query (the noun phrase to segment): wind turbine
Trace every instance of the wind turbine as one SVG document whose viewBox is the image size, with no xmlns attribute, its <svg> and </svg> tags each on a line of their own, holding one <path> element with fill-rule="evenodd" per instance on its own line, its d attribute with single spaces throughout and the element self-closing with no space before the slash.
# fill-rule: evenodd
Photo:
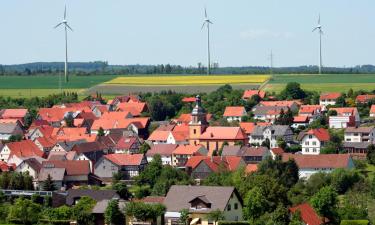
<svg viewBox="0 0 375 225">
<path fill-rule="evenodd" d="M 214 24 L 208 19 L 206 8 L 205 9 L 205 17 L 203 25 L 202 23 L 202 28 L 200 29 L 203 29 L 206 25 L 207 27 L 207 54 L 208 60 L 207 71 L 207 75 L 210 75 L 210 24 Z"/>
<path fill-rule="evenodd" d="M 65 30 L 65 82 L 68 82 L 69 78 L 68 80 L 68 49 L 67 32 L 69 28 L 72 32 L 74 30 L 69 26 L 67 21 L 66 18 L 66 6 L 65 4 L 64 15 L 63 20 L 54 27 L 55 28 L 60 27 L 58 26 L 63 25 Z"/>
<path fill-rule="evenodd" d="M 316 30 L 318 30 L 319 34 L 319 74 L 321 74 L 322 70 L 322 34 L 323 36 L 322 26 L 320 22 L 320 15 L 319 13 L 318 24 L 312 31 L 313 33 Z"/>
</svg>

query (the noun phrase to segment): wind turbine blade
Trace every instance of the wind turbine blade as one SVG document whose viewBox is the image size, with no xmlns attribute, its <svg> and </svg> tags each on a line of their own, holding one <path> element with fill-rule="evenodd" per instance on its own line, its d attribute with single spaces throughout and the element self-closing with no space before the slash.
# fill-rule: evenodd
<svg viewBox="0 0 375 225">
<path fill-rule="evenodd" d="M 213 24 L 210 20 L 206 21 L 211 24 Z"/>
<path fill-rule="evenodd" d="M 66 23 L 65 26 L 66 24 L 66 28 L 67 27 L 72 31 L 74 30 Z"/>
<path fill-rule="evenodd" d="M 320 26 L 320 13 L 318 19 L 318 23 Z"/>
<path fill-rule="evenodd" d="M 63 22 L 60 23 L 53 27 L 55 28 L 59 27 L 62 23 Z"/>
<path fill-rule="evenodd" d="M 319 28 L 317 27 L 316 27 L 311 31 L 313 32 Z"/>
<path fill-rule="evenodd" d="M 206 6 L 204 10 L 205 10 L 205 18 L 207 18 Z"/>
<path fill-rule="evenodd" d="M 205 21 L 202 25 L 201 29 L 203 29 L 206 23 Z"/>
<path fill-rule="evenodd" d="M 66 18 L 66 6 L 65 4 L 64 15 L 64 21 Z"/>
</svg>

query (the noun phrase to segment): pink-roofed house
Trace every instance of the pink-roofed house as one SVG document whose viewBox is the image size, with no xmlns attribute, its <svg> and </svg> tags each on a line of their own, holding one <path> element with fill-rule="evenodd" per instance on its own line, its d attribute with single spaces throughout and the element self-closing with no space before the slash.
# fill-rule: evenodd
<svg viewBox="0 0 375 225">
<path fill-rule="evenodd" d="M 337 92 L 332 92 L 330 93 L 324 93 L 320 95 L 320 105 L 325 106 L 331 105 L 335 105 L 338 98 L 342 96 L 342 94 Z"/>
<path fill-rule="evenodd" d="M 228 122 L 231 122 L 236 121 L 241 122 L 242 118 L 242 117 L 247 115 L 247 113 L 245 109 L 245 107 L 241 106 L 227 106 L 225 109 L 223 116 L 225 117 Z"/>
</svg>

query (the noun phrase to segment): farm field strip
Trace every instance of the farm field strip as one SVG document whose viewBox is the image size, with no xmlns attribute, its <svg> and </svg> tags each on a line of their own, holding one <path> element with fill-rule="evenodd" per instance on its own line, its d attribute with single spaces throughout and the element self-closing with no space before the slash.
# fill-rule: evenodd
<svg viewBox="0 0 375 225">
<path fill-rule="evenodd" d="M 110 85 L 131 85 L 154 86 L 164 85 L 168 86 L 179 85 L 183 85 L 187 86 L 192 85 L 205 85 L 230 84 L 259 84 L 265 82 L 271 77 L 267 75 L 222 75 L 206 76 L 200 75 L 202 76 L 177 76 L 145 77 L 118 77 L 112 80 L 106 82 L 103 84 Z"/>
<path fill-rule="evenodd" d="M 301 83 L 301 88 L 312 91 L 325 92 L 339 92 L 348 91 L 351 87 L 354 91 L 359 90 L 364 90 L 371 91 L 375 89 L 375 82 L 373 83 L 309 83 L 311 84 L 305 83 Z M 264 88 L 264 90 L 272 92 L 273 91 L 277 93 L 281 91 L 285 88 L 286 84 L 287 83 L 268 83 Z"/>
<path fill-rule="evenodd" d="M 322 83 L 326 84 L 345 83 L 375 83 L 375 74 L 321 74 L 323 75 L 315 74 L 275 74 L 271 79 L 269 83 L 272 84 L 285 84 L 289 82 L 297 82 L 301 84 L 307 83 L 310 84 Z"/>
<path fill-rule="evenodd" d="M 0 96 L 18 98 L 28 98 L 37 96 L 39 97 L 43 97 L 47 96 L 51 94 L 56 94 L 60 93 L 60 90 L 56 89 L 0 89 Z M 68 92 L 77 92 L 79 95 L 82 94 L 85 89 L 63 89 L 63 91 Z"/>
</svg>

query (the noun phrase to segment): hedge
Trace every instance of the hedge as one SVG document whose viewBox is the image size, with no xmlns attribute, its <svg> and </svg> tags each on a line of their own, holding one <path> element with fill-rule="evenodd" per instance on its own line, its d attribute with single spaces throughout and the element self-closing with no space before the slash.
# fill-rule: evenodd
<svg viewBox="0 0 375 225">
<path fill-rule="evenodd" d="M 368 225 L 369 223 L 369 221 L 367 220 L 342 220 L 340 224 L 341 225 Z"/>
<path fill-rule="evenodd" d="M 250 225 L 250 223 L 246 221 L 218 221 L 218 225 Z"/>
<path fill-rule="evenodd" d="M 40 220 L 39 220 L 38 224 L 41 225 L 70 225 L 70 222 L 72 221 L 66 220 L 52 220 L 42 219 Z"/>
</svg>

